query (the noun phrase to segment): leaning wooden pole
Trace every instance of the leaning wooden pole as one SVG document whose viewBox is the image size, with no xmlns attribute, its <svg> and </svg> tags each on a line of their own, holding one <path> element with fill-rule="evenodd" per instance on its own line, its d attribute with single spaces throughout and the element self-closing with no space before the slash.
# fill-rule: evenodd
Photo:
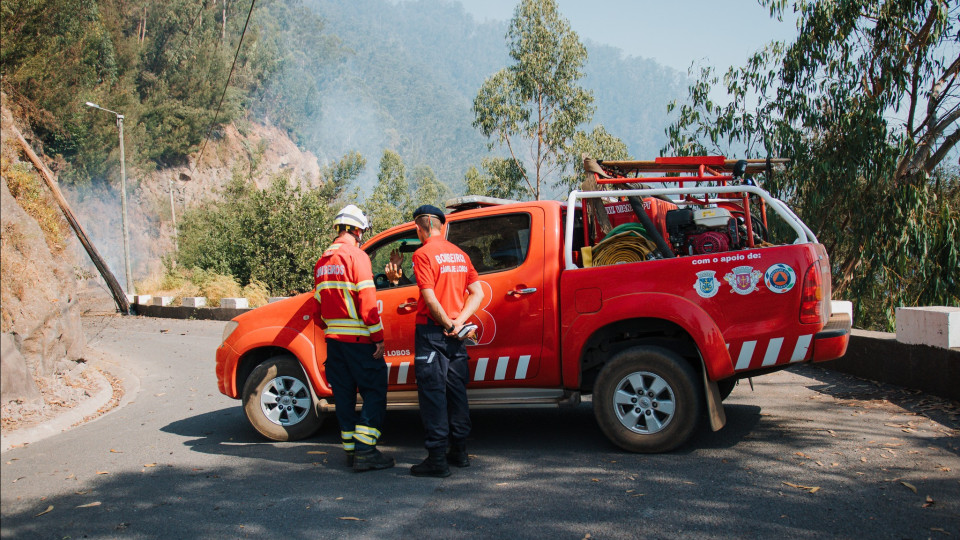
<svg viewBox="0 0 960 540">
<path fill-rule="evenodd" d="M 99 253 L 74 215 L 51 173 L 26 141 L 16 126 L 11 126 L 22 148 L 35 167 L 40 173 L 71 226 L 93 262 L 110 289 L 120 312 L 124 314 L 130 314 L 130 305 L 124 292 L 119 283 Z"/>
</svg>

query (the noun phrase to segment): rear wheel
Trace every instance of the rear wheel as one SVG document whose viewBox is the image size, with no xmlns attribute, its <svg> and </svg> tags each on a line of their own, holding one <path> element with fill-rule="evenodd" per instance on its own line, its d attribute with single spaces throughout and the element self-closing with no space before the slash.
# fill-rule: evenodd
<svg viewBox="0 0 960 540">
<path fill-rule="evenodd" d="M 257 366 L 250 375 L 245 383 L 242 396 L 244 412 L 252 426 L 266 438 L 277 441 L 290 441 L 306 438 L 318 430 L 322 422 L 322 418 L 317 412 L 308 381 L 298 361 L 293 357 L 284 355 L 271 358 Z"/>
<path fill-rule="evenodd" d="M 612 442 L 628 451 L 650 453 L 669 451 L 686 442 L 693 434 L 702 410 L 702 393 L 698 387 L 696 374 L 690 364 L 671 350 L 654 347 L 635 347 L 621 352 L 612 358 L 601 371 L 594 386 L 593 402 L 594 414 L 601 429 Z"/>
</svg>

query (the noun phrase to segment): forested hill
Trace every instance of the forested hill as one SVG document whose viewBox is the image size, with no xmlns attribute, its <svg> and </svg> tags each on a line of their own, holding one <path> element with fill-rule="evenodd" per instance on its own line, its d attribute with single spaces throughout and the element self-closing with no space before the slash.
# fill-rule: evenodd
<svg viewBox="0 0 960 540">
<path fill-rule="evenodd" d="M 506 35 L 508 21 L 476 22 L 457 1 L 425 0 L 396 3 L 386 0 L 306 0 L 306 4 L 325 21 L 327 30 L 342 39 L 347 57 L 334 77 L 325 79 L 322 86 L 323 114 L 317 127 L 318 155 L 332 159 L 353 148 L 376 160 L 383 147 L 396 149 L 409 164 L 429 164 L 444 183 L 457 185 L 468 165 L 476 165 L 487 152 L 486 141 L 473 126 L 472 102 L 484 80 L 508 64 Z M 685 95 L 686 76 L 647 59 L 623 56 L 620 50 L 595 43 L 589 36 L 580 36 L 590 53 L 583 85 L 594 93 L 597 110 L 593 120 L 626 143 L 633 157 L 654 157 L 665 142 L 664 128 L 667 124 L 666 103 Z"/>
<path fill-rule="evenodd" d="M 429 166 L 455 192 L 461 191 L 465 171 L 490 155 L 486 140 L 474 126 L 473 100 L 486 79 L 510 63 L 507 53 L 507 21 L 477 22 L 455 0 L 384 1 L 380 0 L 257 0 L 251 13 L 248 1 L 146 0 L 11 0 L 2 2 L 3 47 L 0 52 L 3 86 L 18 113 L 39 137 L 65 183 L 103 182 L 116 176 L 115 128 L 104 113 L 85 106 L 88 101 L 126 115 L 127 162 L 134 172 L 187 164 L 196 159 L 205 139 L 222 137 L 224 124 L 235 122 L 241 131 L 248 120 L 285 129 L 300 147 L 330 164 L 354 149 L 369 163 L 359 181 L 362 192 L 371 188 L 383 150 L 396 150 L 408 167 Z M 597 44 L 587 36 L 579 36 L 590 54 L 581 84 L 595 95 L 596 112 L 587 130 L 598 124 L 625 142 L 633 157 L 652 157 L 665 142 L 666 103 L 685 94 L 686 76 L 645 59 L 622 57 L 619 50 Z"/>
</svg>

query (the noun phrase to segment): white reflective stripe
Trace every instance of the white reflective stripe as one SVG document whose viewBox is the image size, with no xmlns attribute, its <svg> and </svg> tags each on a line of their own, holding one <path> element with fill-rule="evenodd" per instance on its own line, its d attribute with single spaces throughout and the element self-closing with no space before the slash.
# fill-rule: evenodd
<svg viewBox="0 0 960 540">
<path fill-rule="evenodd" d="M 756 345 L 756 341 L 745 341 L 742 346 L 735 369 L 740 370 L 748 368 Z"/>
<path fill-rule="evenodd" d="M 362 321 L 355 319 L 323 319 L 324 323 L 329 326 L 349 327 L 360 328 L 366 328 L 366 325 Z"/>
<path fill-rule="evenodd" d="M 346 290 L 353 291 L 357 290 L 356 285 L 350 282 L 334 281 L 324 281 L 317 284 L 316 287 L 317 290 Z"/>
<path fill-rule="evenodd" d="M 488 358 L 478 358 L 474 379 L 476 381 L 483 381 L 485 376 L 486 366 L 487 368 Z"/>
<path fill-rule="evenodd" d="M 526 379 L 526 374 L 531 356 L 529 355 L 524 355 L 519 358 L 519 363 L 517 369 L 515 378 L 518 380 Z"/>
<path fill-rule="evenodd" d="M 405 384 L 407 379 L 407 375 L 409 366 L 409 362 L 404 362 L 400 364 L 398 372 L 398 384 Z"/>
<path fill-rule="evenodd" d="M 353 319 L 359 319 L 356 307 L 353 300 L 352 295 L 349 291 L 343 291 L 345 307 L 346 307 L 349 317 Z"/>
<path fill-rule="evenodd" d="M 801 361 L 805 359 L 812 339 L 812 335 L 803 335 L 799 337 L 790 360 L 792 362 Z"/>
<path fill-rule="evenodd" d="M 369 332 L 372 334 L 383 330 L 382 322 L 379 322 L 374 325 L 368 327 Z"/>
<path fill-rule="evenodd" d="M 509 362 L 509 357 L 505 356 L 498 358 L 497 365 L 494 380 L 504 380 Z"/>
<path fill-rule="evenodd" d="M 374 288 L 375 286 L 373 280 L 363 280 L 365 281 L 360 281 L 356 286 L 357 290 L 361 290 L 367 288 Z"/>
<path fill-rule="evenodd" d="M 769 343 L 761 366 L 769 366 L 775 364 L 778 358 L 779 354 L 784 339 L 782 336 L 777 338 L 772 338 Z"/>
</svg>

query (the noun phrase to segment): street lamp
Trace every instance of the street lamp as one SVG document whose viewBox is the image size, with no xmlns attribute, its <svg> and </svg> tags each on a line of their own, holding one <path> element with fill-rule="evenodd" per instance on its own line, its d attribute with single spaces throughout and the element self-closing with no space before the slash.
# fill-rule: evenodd
<svg viewBox="0 0 960 540">
<path fill-rule="evenodd" d="M 122 231 L 127 294 L 135 294 L 135 289 L 133 284 L 128 241 L 127 212 L 125 178 L 125 159 L 124 148 L 123 125 L 124 115 L 102 107 L 94 103 L 87 101 L 87 106 L 111 113 L 116 116 L 119 133 L 121 176 Z"/>
</svg>

